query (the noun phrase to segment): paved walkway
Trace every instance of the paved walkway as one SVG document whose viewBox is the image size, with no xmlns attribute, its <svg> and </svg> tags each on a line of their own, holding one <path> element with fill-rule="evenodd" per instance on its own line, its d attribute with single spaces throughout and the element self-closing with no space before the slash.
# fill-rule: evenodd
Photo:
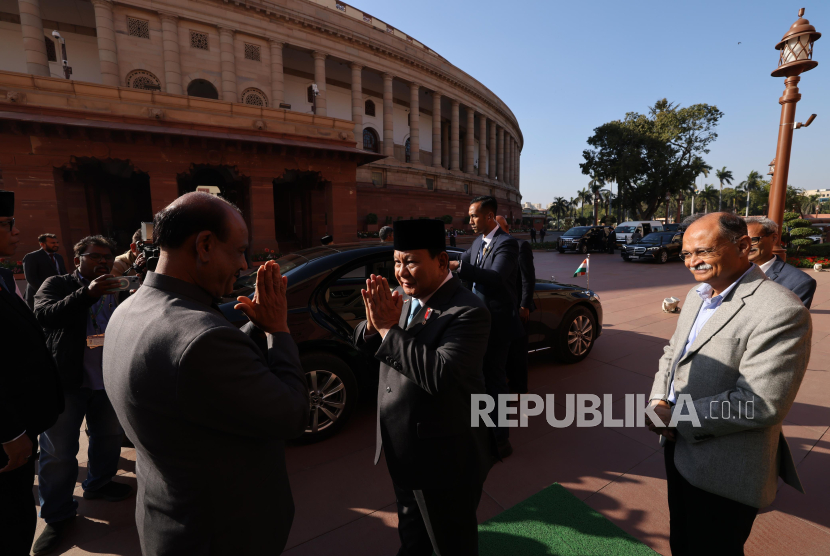
<svg viewBox="0 0 830 556">
<path fill-rule="evenodd" d="M 516 429 L 510 437 L 516 452 L 490 472 L 478 512 L 480 521 L 488 519 L 557 481 L 591 506 L 660 553 L 668 556 L 668 513 L 662 453 L 654 435 L 646 430 L 603 428 L 550 428 L 542 417 L 532 417 L 528 428 Z M 315 445 L 289 447 L 287 459 L 296 506 L 296 517 L 285 554 L 292 556 L 389 556 L 398 550 L 394 496 L 385 465 L 371 466 L 374 449 L 374 408 L 371 402 L 363 404 L 341 435 Z M 556 364 L 543 352 L 530 356 L 530 386 L 536 394 L 554 393 L 562 410 L 566 393 L 613 394 L 615 416 L 622 415 L 625 393 L 648 394 L 662 349 L 675 329 L 677 316 L 661 313 L 661 299 L 673 295 L 682 300 L 694 282 L 681 262 L 658 265 L 622 262 L 619 256 L 592 255 L 590 286 L 600 294 L 605 313 L 605 330 L 588 359 L 572 367 Z M 783 484 L 774 505 L 759 514 L 745 553 L 749 556 L 830 555 L 830 360 L 830 273 L 812 274 L 820 282 L 813 306 L 813 349 L 809 369 L 784 428 L 808 493 L 803 495 Z M 80 518 L 62 553 L 140 555 L 133 520 L 134 498 L 118 504 L 83 500 L 78 486 Z M 536 252 L 537 277 L 584 284 L 585 278 L 570 278 L 582 258 L 576 255 Z M 122 451 L 121 480 L 135 486 L 133 449 Z M 80 483 L 85 473 L 85 449 L 82 445 Z"/>
</svg>

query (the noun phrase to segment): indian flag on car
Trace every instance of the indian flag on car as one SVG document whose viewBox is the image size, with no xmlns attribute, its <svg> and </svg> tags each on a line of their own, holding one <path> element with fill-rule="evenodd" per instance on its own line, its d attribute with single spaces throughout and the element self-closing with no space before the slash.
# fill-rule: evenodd
<svg viewBox="0 0 830 556">
<path fill-rule="evenodd" d="M 579 276 L 583 276 L 587 274 L 589 269 L 589 262 L 587 257 L 579 266 L 576 270 L 573 275 L 574 277 Z"/>
</svg>

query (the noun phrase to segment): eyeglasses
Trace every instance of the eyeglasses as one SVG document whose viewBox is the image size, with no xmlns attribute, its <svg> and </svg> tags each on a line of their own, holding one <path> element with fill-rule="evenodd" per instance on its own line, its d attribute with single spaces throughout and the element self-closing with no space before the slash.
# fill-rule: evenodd
<svg viewBox="0 0 830 556">
<path fill-rule="evenodd" d="M 765 235 L 753 237 L 750 237 L 751 242 L 752 246 L 760 242 L 760 240 L 764 238 L 769 236 L 771 234 L 765 234 Z"/>
<path fill-rule="evenodd" d="M 111 255 L 104 255 L 97 253 L 85 253 L 78 256 L 85 257 L 89 257 L 91 261 L 99 262 L 103 260 L 110 262 L 114 261 L 115 256 Z"/>
<path fill-rule="evenodd" d="M 9 226 L 9 233 L 10 231 L 11 233 L 14 228 L 15 222 L 15 218 L 11 218 L 11 219 L 4 221 L 0 222 L 0 226 L 7 225 Z"/>
</svg>

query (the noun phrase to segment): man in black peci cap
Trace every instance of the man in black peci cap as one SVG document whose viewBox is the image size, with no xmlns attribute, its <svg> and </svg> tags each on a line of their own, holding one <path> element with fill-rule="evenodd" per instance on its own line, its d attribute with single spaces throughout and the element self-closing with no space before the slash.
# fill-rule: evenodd
<svg viewBox="0 0 830 556">
<path fill-rule="evenodd" d="M 33 487 L 38 435 L 53 424 L 63 409 L 63 398 L 57 370 L 42 330 L 28 306 L 12 289 L 9 283 L 0 278 L 0 335 L 4 346 L 12 346 L 5 352 L 0 371 L 0 494 L 0 552 L 5 556 L 29 556 L 36 527 L 36 514 Z M 0 191 L 0 257 L 13 256 L 19 240 L 20 231 L 14 226 L 14 192 Z"/>
<path fill-rule="evenodd" d="M 483 482 L 495 458 L 495 444 L 490 430 L 484 427 L 471 428 L 471 395 L 486 393 L 482 368 L 490 327 L 490 314 L 480 299 L 462 286 L 449 272 L 449 258 L 445 248 L 444 223 L 438 220 L 411 220 L 394 222 L 394 245 L 395 277 L 409 298 L 405 302 L 399 290 L 392 292 L 386 279 L 372 274 L 363 293 L 368 319 L 357 326 L 353 341 L 358 348 L 373 355 L 381 362 L 378 392 L 378 418 L 375 465 L 383 449 L 396 496 L 401 544 L 398 556 L 460 555 L 478 555 L 476 510 L 480 500 Z"/>
</svg>

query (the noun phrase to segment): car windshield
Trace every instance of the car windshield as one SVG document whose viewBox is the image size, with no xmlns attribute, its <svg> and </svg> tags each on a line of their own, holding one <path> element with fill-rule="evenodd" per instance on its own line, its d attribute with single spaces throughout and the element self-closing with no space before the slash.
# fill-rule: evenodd
<svg viewBox="0 0 830 556">
<path fill-rule="evenodd" d="M 563 237 L 580 237 L 584 235 L 591 227 L 574 227 L 569 230 L 563 234 Z"/>
<path fill-rule="evenodd" d="M 618 226 L 615 230 L 616 233 L 632 233 L 635 231 L 636 227 L 632 226 Z"/>
<path fill-rule="evenodd" d="M 656 244 L 660 244 L 661 240 L 662 234 L 650 234 L 641 239 L 639 243 Z"/>
</svg>

